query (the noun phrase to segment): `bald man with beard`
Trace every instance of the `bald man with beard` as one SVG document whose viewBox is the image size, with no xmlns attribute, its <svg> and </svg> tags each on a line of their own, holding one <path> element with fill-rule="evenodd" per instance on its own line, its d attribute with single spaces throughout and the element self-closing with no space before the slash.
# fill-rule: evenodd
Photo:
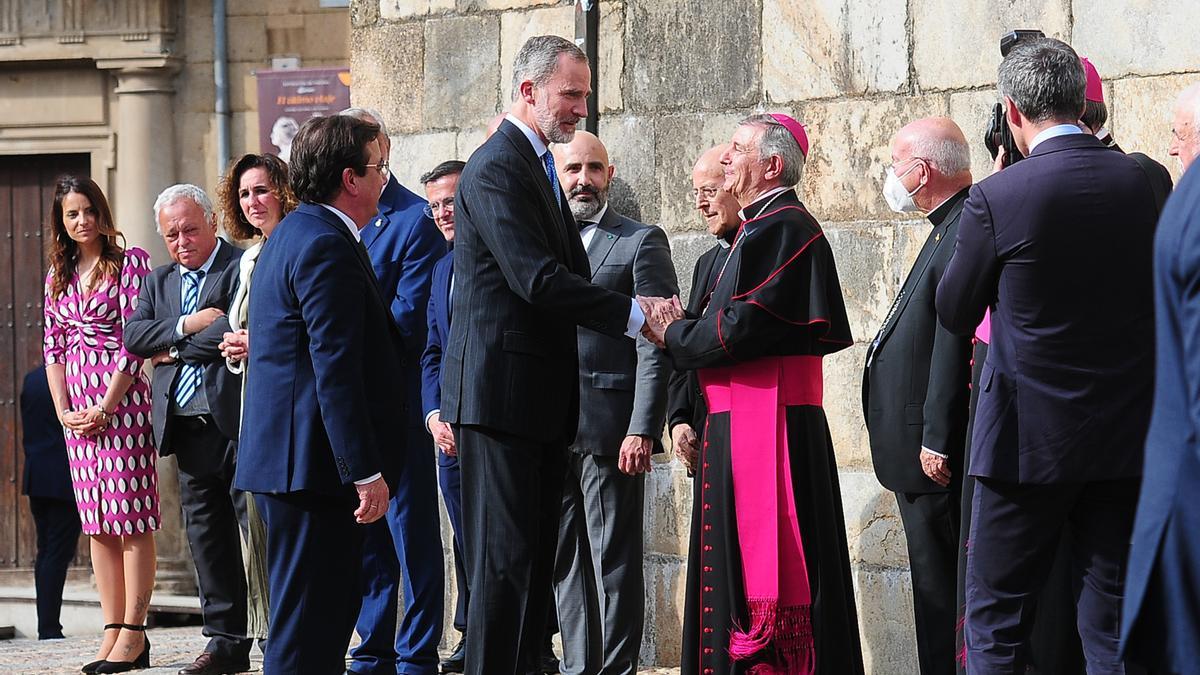
<svg viewBox="0 0 1200 675">
<path fill-rule="evenodd" d="M 563 642 L 562 672 L 566 675 L 598 674 L 633 675 L 637 670 L 645 611 L 642 540 L 645 481 L 652 453 L 661 452 L 670 366 L 664 354 L 642 336 L 634 341 L 581 327 L 578 332 L 580 422 L 568 453 L 556 560 L 555 583 L 559 624 Z M 570 142 L 552 145 L 557 173 L 589 261 L 591 283 L 625 295 L 674 296 L 678 288 L 667 239 L 661 228 L 636 222 L 617 213 L 607 201 L 615 169 L 602 142 L 588 131 L 577 131 Z"/>
<path fill-rule="evenodd" d="M 960 501 L 969 395 L 971 339 L 951 333 L 939 324 L 934 303 L 937 286 L 954 251 L 959 218 L 972 182 L 969 145 L 958 126 L 946 117 L 932 117 L 911 122 L 897 133 L 891 144 L 892 163 L 885 174 L 884 197 L 894 212 L 923 212 L 933 226 L 885 321 L 869 347 L 863 379 L 863 403 L 876 475 L 883 486 L 895 493 L 908 543 L 911 566 L 919 662 L 922 675 L 949 675 L 955 672 L 956 576 L 960 522 Z"/>
</svg>

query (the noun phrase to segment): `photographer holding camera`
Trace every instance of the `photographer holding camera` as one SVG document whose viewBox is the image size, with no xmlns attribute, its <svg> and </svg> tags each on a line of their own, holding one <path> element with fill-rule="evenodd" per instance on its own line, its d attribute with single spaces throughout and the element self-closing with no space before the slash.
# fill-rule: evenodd
<svg viewBox="0 0 1200 675">
<path fill-rule="evenodd" d="M 1149 420 L 1153 371 L 1152 240 L 1158 212 L 1149 179 L 1136 161 L 1109 148 L 1078 125 L 1085 106 L 1085 74 L 1078 55 L 1066 44 L 1050 38 L 1019 40 L 1000 65 L 998 81 L 1004 115 L 1015 149 L 1026 158 L 974 185 L 963 208 L 955 253 L 938 287 L 936 306 L 943 326 L 968 336 L 991 307 L 991 345 L 983 369 L 971 451 L 970 474 L 976 478 L 967 569 L 967 668 L 973 674 L 1023 672 L 1033 604 L 1065 525 L 1071 525 L 1072 578 L 1083 580 L 1077 601 L 1078 624 L 1089 673 L 1125 673 L 1116 649 L 1124 570 L 1141 472 L 1142 444 Z"/>
</svg>

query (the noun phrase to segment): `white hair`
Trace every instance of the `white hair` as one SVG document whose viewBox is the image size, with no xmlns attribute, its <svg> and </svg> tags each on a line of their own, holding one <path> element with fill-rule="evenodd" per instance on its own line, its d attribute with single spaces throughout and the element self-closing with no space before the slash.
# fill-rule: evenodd
<svg viewBox="0 0 1200 675">
<path fill-rule="evenodd" d="M 971 166 L 971 155 L 969 146 L 964 142 L 944 136 L 918 133 L 912 135 L 910 147 L 912 156 L 923 158 L 927 161 L 943 175 L 951 177 L 970 170 Z"/>
<path fill-rule="evenodd" d="M 161 210 L 174 203 L 185 199 L 193 202 L 203 210 L 206 222 L 213 218 L 213 204 L 202 188 L 192 184 L 175 184 L 163 190 L 156 199 L 153 206 L 156 230 L 161 235 L 161 226 L 158 221 Z"/>
<path fill-rule="evenodd" d="M 383 136 L 390 138 L 384 119 L 381 113 L 374 108 L 364 107 L 351 107 L 339 112 L 338 114 L 355 118 L 364 121 L 371 121 L 378 125 Z"/>
<path fill-rule="evenodd" d="M 1200 82 L 1197 82 L 1184 89 L 1177 98 L 1175 106 L 1177 110 L 1181 110 L 1190 114 L 1190 121 L 1193 128 L 1200 127 Z"/>
</svg>

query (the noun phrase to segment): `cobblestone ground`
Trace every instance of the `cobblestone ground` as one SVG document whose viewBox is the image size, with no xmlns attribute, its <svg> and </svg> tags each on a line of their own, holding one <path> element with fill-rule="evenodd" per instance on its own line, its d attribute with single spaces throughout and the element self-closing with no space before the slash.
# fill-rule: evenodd
<svg viewBox="0 0 1200 675">
<path fill-rule="evenodd" d="M 76 637 L 62 640 L 40 641 L 29 639 L 19 639 L 0 642 L 0 673 L 19 675 L 65 675 L 79 672 L 79 667 L 92 660 L 99 645 L 99 637 L 91 638 Z M 150 629 L 149 633 L 151 644 L 151 669 L 136 672 L 151 675 L 172 675 L 191 662 L 203 649 L 208 640 L 200 635 L 199 627 Z M 646 675 L 679 675 L 679 668 L 651 668 L 638 671 Z M 262 673 L 262 655 L 256 647 L 251 654 L 252 672 Z"/>
</svg>

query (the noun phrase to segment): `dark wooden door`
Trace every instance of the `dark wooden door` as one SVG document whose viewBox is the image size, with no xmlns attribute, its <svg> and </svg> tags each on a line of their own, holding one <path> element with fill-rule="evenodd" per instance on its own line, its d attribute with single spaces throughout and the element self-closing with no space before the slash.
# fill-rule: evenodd
<svg viewBox="0 0 1200 675">
<path fill-rule="evenodd" d="M 26 498 L 21 495 L 23 456 L 20 441 L 19 389 L 26 373 L 42 361 L 43 290 L 46 264 L 47 223 L 50 215 L 56 178 L 63 173 L 89 174 L 90 160 L 86 154 L 0 156 L 0 571 L 32 567 L 36 551 L 34 527 Z M 88 564 L 86 542 L 82 537 L 76 564 Z"/>
</svg>

